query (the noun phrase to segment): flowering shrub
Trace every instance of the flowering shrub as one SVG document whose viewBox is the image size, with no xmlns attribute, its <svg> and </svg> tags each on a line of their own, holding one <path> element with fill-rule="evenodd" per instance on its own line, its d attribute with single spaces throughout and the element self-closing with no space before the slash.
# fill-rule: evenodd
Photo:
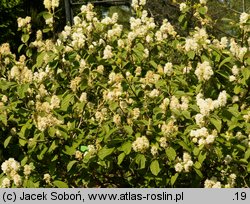
<svg viewBox="0 0 250 204">
<path fill-rule="evenodd" d="M 159 27 L 143 8 L 145 1 L 133 0 L 134 15 L 130 20 L 130 30 L 123 30 L 123 26 L 117 24 L 118 14 L 98 20 L 91 4 L 82 7 L 79 15 L 75 17 L 73 27 L 67 26 L 57 37 L 46 39 L 44 33 L 53 31 L 54 13 L 58 5 L 57 1 L 47 1 L 43 2 L 48 11 L 44 16 L 47 27 L 42 31 L 37 31 L 35 40 L 31 38 L 31 24 L 32 20 L 28 17 L 18 20 L 19 29 L 23 31 L 21 50 L 25 50 L 26 54 L 17 59 L 10 51 L 8 44 L 0 45 L 0 126 L 2 153 L 7 160 L 2 162 L 1 187 L 250 187 L 250 181 L 250 96 L 250 60 L 249 55 L 250 35 L 250 15 L 245 13 L 241 14 L 239 25 L 242 35 L 237 39 L 223 37 L 219 40 L 206 32 L 210 27 L 206 4 L 203 0 L 194 5 L 198 26 L 185 37 L 180 36 L 166 18 Z M 186 12 L 190 9 L 190 5 L 182 3 L 180 7 L 183 16 L 181 22 L 185 21 Z"/>
</svg>

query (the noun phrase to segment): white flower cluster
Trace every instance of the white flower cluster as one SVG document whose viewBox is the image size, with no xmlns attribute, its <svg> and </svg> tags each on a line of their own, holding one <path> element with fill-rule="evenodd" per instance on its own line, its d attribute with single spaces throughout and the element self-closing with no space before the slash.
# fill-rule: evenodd
<svg viewBox="0 0 250 204">
<path fill-rule="evenodd" d="M 46 9 L 51 12 L 51 8 L 52 9 L 54 13 L 55 8 L 59 7 L 59 0 L 44 0 L 44 2 L 43 3 Z"/>
<path fill-rule="evenodd" d="M 77 50 L 82 48 L 86 45 L 85 44 L 87 38 L 83 33 L 82 29 L 80 27 L 79 29 L 75 29 L 77 30 L 71 35 L 72 39 L 72 42 L 71 43 L 74 49 L 78 49 Z M 64 35 L 64 41 L 67 37 L 67 32 L 65 32 Z"/>
<path fill-rule="evenodd" d="M 140 78 L 140 82 L 144 85 L 141 86 L 144 87 L 147 85 L 151 87 L 159 80 L 161 76 L 160 75 L 155 73 L 152 71 L 147 71 L 146 76 L 145 74 L 145 78 Z"/>
<path fill-rule="evenodd" d="M 137 152 L 144 153 L 149 147 L 150 146 L 149 141 L 146 136 L 141 136 L 143 137 L 139 137 L 132 143 L 132 147 L 135 152 Z"/>
<path fill-rule="evenodd" d="M 112 17 L 111 18 L 108 16 L 107 16 L 101 20 L 101 23 L 105 25 L 113 25 L 117 23 L 118 19 L 118 14 L 117 13 L 113 13 Z"/>
<path fill-rule="evenodd" d="M 212 144 L 217 136 L 217 131 L 215 130 L 213 130 L 211 134 L 209 134 L 208 129 L 204 127 L 201 128 L 196 130 L 191 130 L 190 135 L 192 137 L 192 141 L 199 144 L 199 146 L 203 145 L 207 145 Z"/>
<path fill-rule="evenodd" d="M 17 64 L 15 66 L 14 65 L 10 71 L 10 79 L 14 79 L 15 80 L 19 83 L 21 84 L 26 83 L 31 83 L 33 79 L 33 74 L 31 70 L 26 66 L 22 63 L 21 62 L 17 62 Z"/>
<path fill-rule="evenodd" d="M 203 63 L 198 63 L 197 67 L 195 71 L 195 75 L 199 78 L 197 79 L 202 82 L 205 81 L 209 80 L 214 73 L 213 70 L 208 61 L 204 61 Z"/>
<path fill-rule="evenodd" d="M 85 92 L 81 93 L 80 99 L 79 97 L 80 102 L 85 102 L 86 104 L 87 100 L 87 94 L 88 93 Z"/>
<path fill-rule="evenodd" d="M 75 77 L 72 81 L 71 79 L 70 87 L 73 92 L 76 92 L 79 87 L 79 85 L 81 81 L 81 77 Z"/>
<path fill-rule="evenodd" d="M 248 111 L 247 114 L 243 115 L 243 117 L 246 123 L 248 123 L 250 120 L 250 111 Z"/>
<path fill-rule="evenodd" d="M 10 187 L 11 183 L 12 180 L 16 186 L 19 187 L 20 187 L 22 183 L 22 179 L 18 172 L 20 170 L 20 166 L 21 167 L 19 162 L 15 161 L 15 159 L 11 158 L 9 158 L 9 159 L 2 163 L 1 168 L 4 174 L 6 174 L 7 177 L 3 179 L 1 186 L 2 188 L 6 188 Z"/>
<path fill-rule="evenodd" d="M 104 90 L 103 92 L 103 96 L 104 100 L 109 101 L 111 101 L 118 100 L 121 95 L 122 95 L 123 89 L 121 85 L 121 80 L 122 82 L 123 76 L 119 73 L 111 72 L 109 75 L 109 79 L 108 84 L 112 85 L 111 86 L 110 89 Z"/>
<path fill-rule="evenodd" d="M 29 164 L 24 165 L 24 167 L 23 172 L 26 177 L 27 178 L 31 173 L 33 169 L 33 165 L 31 164 L 27 165 Z"/>
<path fill-rule="evenodd" d="M 18 26 L 18 28 L 27 28 L 27 29 L 29 32 L 31 28 L 30 21 L 31 23 L 31 18 L 32 17 L 28 16 L 24 18 L 19 17 L 17 20 Z"/>
<path fill-rule="evenodd" d="M 187 97 L 183 96 L 181 98 L 181 104 L 179 100 L 176 96 L 172 96 L 170 100 L 170 110 L 179 110 L 183 111 L 187 110 L 189 105 L 188 106 L 189 102 L 189 101 Z"/>
<path fill-rule="evenodd" d="M 86 154 L 92 155 L 96 154 L 98 149 L 100 149 L 98 147 L 98 143 L 96 146 L 96 148 L 94 145 L 90 145 L 86 146 L 88 147 L 88 150 L 84 153 L 84 157 Z"/>
<path fill-rule="evenodd" d="M 194 32 L 192 36 L 193 37 L 186 38 L 185 45 L 184 44 L 184 49 L 186 52 L 193 51 L 197 54 L 201 53 L 200 52 L 203 48 L 207 48 L 207 44 L 208 45 L 212 42 L 208 39 L 208 35 L 205 29 L 204 28 L 200 28 L 196 27 Z"/>
<path fill-rule="evenodd" d="M 160 147 L 165 148 L 168 146 L 167 139 L 166 137 L 161 137 L 159 140 Z"/>
<path fill-rule="evenodd" d="M 3 95 L 1 100 L 4 104 L 5 103 L 8 101 L 8 97 L 5 95 Z"/>
<path fill-rule="evenodd" d="M 46 173 L 45 175 L 44 173 L 43 180 L 48 184 L 52 183 L 51 182 L 51 178 L 50 174 Z"/>
<path fill-rule="evenodd" d="M 250 25 L 247 25 L 247 21 L 248 23 L 250 19 L 250 14 L 249 14 L 245 12 L 243 12 L 242 14 L 241 12 L 240 19 L 240 28 L 244 30 L 245 32 L 249 32 L 250 30 Z"/>
<path fill-rule="evenodd" d="M 156 145 L 152 145 L 151 147 L 151 151 L 150 149 L 152 155 L 155 156 L 158 154 L 158 147 Z"/>
<path fill-rule="evenodd" d="M 193 162 L 190 155 L 188 153 L 184 152 L 183 156 L 183 160 L 182 161 L 179 157 L 178 159 L 178 163 L 176 163 L 174 167 L 175 167 L 176 172 L 182 172 L 184 169 L 184 172 L 189 172 L 192 166 L 193 166 Z"/>
<path fill-rule="evenodd" d="M 216 177 L 212 177 L 211 179 L 206 179 L 204 185 L 205 188 L 221 188 L 222 186 L 221 182 L 218 181 Z"/>
<path fill-rule="evenodd" d="M 207 2 L 207 0 L 199 0 L 201 4 L 204 4 L 204 6 Z"/>
<path fill-rule="evenodd" d="M 199 46 L 197 42 L 194 38 L 186 38 L 185 43 L 185 44 L 184 48 L 186 52 L 193 51 L 198 52 L 199 50 Z"/>
<path fill-rule="evenodd" d="M 184 11 L 187 7 L 186 3 L 181 3 L 179 6 L 180 11 L 183 12 L 184 12 Z"/>
<path fill-rule="evenodd" d="M 37 72 L 34 72 L 33 76 L 33 80 L 38 83 L 40 83 L 44 81 L 46 79 L 51 76 L 52 73 L 50 67 L 48 66 L 47 65 L 44 71 L 41 67 Z"/>
<path fill-rule="evenodd" d="M 123 28 L 123 26 L 121 25 L 115 24 L 111 30 L 108 30 L 107 35 L 107 39 L 110 41 L 114 39 L 115 37 L 118 38 L 119 38 L 122 32 Z"/>
<path fill-rule="evenodd" d="M 171 76 L 173 73 L 173 64 L 170 62 L 169 62 L 165 64 L 164 69 L 164 74 L 168 75 L 166 76 Z"/>
<path fill-rule="evenodd" d="M 146 4 L 146 0 L 132 0 L 132 1 L 131 5 L 133 9 L 138 10 L 138 9 L 140 6 L 144 6 Z"/>
<path fill-rule="evenodd" d="M 139 118 L 140 114 L 140 109 L 139 108 L 135 108 L 131 111 L 131 115 L 134 120 L 137 120 Z"/>
<path fill-rule="evenodd" d="M 174 120 L 170 120 L 168 123 L 164 122 L 161 127 L 161 131 L 163 134 L 163 136 L 168 137 L 174 136 L 172 135 L 178 131 L 178 126 L 174 124 Z"/>
<path fill-rule="evenodd" d="M 164 111 L 166 111 L 168 106 L 170 103 L 170 102 L 169 98 L 165 98 L 164 100 L 163 98 L 163 101 L 160 105 L 159 107 Z"/>
<path fill-rule="evenodd" d="M 152 29 L 154 29 L 156 26 L 153 18 L 149 18 L 148 15 L 147 11 L 143 11 L 142 13 L 142 17 L 141 18 L 137 18 L 131 17 L 130 20 L 130 26 L 131 30 L 128 34 L 126 42 L 127 42 L 127 48 L 130 49 L 133 41 L 136 37 L 144 37 L 149 40 L 151 40 L 148 38 L 151 38 L 151 35 L 148 35 Z"/>
<path fill-rule="evenodd" d="M 151 98 L 155 98 L 159 96 L 160 92 L 158 89 L 153 89 L 149 94 L 150 99 Z"/>
<path fill-rule="evenodd" d="M 239 74 L 240 70 L 237 66 L 238 65 L 234 65 L 232 68 L 232 70 L 231 70 L 233 75 L 230 75 L 229 77 L 229 81 L 232 82 L 236 80 Z"/>
<path fill-rule="evenodd" d="M 113 121 L 118 127 L 121 123 L 121 116 L 119 114 L 115 114 L 113 117 Z"/>
<path fill-rule="evenodd" d="M 112 48 L 110 45 L 107 45 L 104 50 L 103 53 L 103 59 L 109 59 L 113 57 Z"/>
<path fill-rule="evenodd" d="M 51 113 L 52 110 L 60 107 L 60 100 L 58 96 L 54 95 L 51 98 L 50 103 L 48 102 L 43 102 L 37 101 L 35 105 L 36 105 L 36 111 L 41 113 L 45 112 L 46 113 Z"/>
<path fill-rule="evenodd" d="M 219 93 L 218 99 L 214 100 L 210 99 L 212 98 L 203 99 L 203 96 L 200 92 L 196 97 L 197 104 L 200 110 L 200 112 L 203 116 L 207 116 L 211 113 L 210 112 L 218 108 L 223 107 L 226 105 L 227 101 L 227 94 L 225 90 Z"/>
<path fill-rule="evenodd" d="M 96 111 L 95 116 L 96 121 L 100 123 L 101 123 L 106 120 L 107 120 L 108 116 L 107 118 L 108 114 L 108 112 L 107 108 L 102 108 L 101 111 Z"/>
<path fill-rule="evenodd" d="M 231 173 L 227 179 L 227 185 L 226 183 L 225 188 L 234 188 L 236 183 L 235 181 L 237 176 L 235 175 L 237 174 L 232 173 L 232 175 Z"/>
<path fill-rule="evenodd" d="M 10 46 L 9 43 L 4 43 L 0 45 L 0 56 L 3 55 L 7 55 L 11 54 Z"/>
<path fill-rule="evenodd" d="M 166 39 L 168 35 L 175 37 L 177 34 L 174 28 L 171 24 L 167 19 L 164 19 L 159 31 L 160 31 L 160 32 L 162 35 L 162 39 Z"/>
<path fill-rule="evenodd" d="M 83 153 L 81 151 L 77 150 L 76 150 L 75 154 L 75 158 L 80 161 L 80 159 L 81 161 L 83 157 Z"/>
<path fill-rule="evenodd" d="M 51 114 L 49 114 L 45 116 L 40 116 L 39 114 L 35 120 L 35 124 L 38 129 L 39 130 L 43 132 L 44 131 L 48 128 L 51 127 L 62 124 L 63 122 L 60 120 L 59 120 Z"/>
<path fill-rule="evenodd" d="M 248 49 L 247 47 L 242 47 L 235 42 L 235 39 L 232 38 L 230 41 L 230 52 L 236 57 L 241 60 L 242 60 L 246 53 L 247 53 Z"/>
<path fill-rule="evenodd" d="M 212 42 L 215 47 L 221 50 L 222 50 L 228 47 L 228 44 L 229 42 L 227 37 L 222 37 L 220 41 L 218 39 L 214 39 L 213 42 Z"/>
</svg>

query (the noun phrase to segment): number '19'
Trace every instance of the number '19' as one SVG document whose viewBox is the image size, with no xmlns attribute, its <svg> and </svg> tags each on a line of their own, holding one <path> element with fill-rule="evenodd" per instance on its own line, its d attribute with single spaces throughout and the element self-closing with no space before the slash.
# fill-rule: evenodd
<svg viewBox="0 0 250 204">
<path fill-rule="evenodd" d="M 237 192 L 235 193 L 236 199 L 237 200 L 246 200 L 246 192 L 239 192 L 241 193 Z"/>
</svg>

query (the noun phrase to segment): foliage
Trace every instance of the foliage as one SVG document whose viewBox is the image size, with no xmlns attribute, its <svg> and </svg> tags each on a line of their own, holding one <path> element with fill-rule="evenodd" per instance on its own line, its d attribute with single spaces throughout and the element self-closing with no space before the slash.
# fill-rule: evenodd
<svg viewBox="0 0 250 204">
<path fill-rule="evenodd" d="M 58 37 L 46 38 L 54 29 L 56 5 L 47 6 L 48 11 L 44 12 L 45 28 L 37 31 L 35 41 L 31 37 L 31 18 L 18 19 L 19 30 L 23 32 L 19 49 L 26 52 L 18 59 L 12 54 L 8 43 L 0 46 L 0 123 L 2 172 L 0 182 L 3 187 L 249 187 L 250 157 L 250 94 L 250 65 L 249 50 L 250 38 L 249 33 L 250 21 L 249 14 L 243 12 L 237 27 L 242 31 L 237 38 L 225 38 L 219 39 L 207 34 L 206 29 L 211 27 L 204 0 L 193 5 L 182 4 L 180 21 L 184 29 L 189 16 L 188 9 L 195 9 L 197 21 L 196 27 L 188 31 L 188 36 L 177 33 L 172 25 L 166 19 L 158 27 L 142 8 L 146 1 L 133 1 L 134 16 L 130 20 L 130 29 L 123 29 L 121 25 L 117 24 L 118 16 L 114 14 L 101 20 L 97 18 L 92 5 L 82 6 L 80 14 L 74 18 L 74 27 L 67 26 Z"/>
</svg>

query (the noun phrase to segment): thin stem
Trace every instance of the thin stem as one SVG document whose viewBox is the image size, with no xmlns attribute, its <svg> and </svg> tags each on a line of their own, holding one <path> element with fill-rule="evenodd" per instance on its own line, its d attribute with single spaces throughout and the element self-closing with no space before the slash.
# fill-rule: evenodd
<svg viewBox="0 0 250 204">
<path fill-rule="evenodd" d="M 242 11 L 245 12 L 246 11 L 246 7 L 245 0 L 242 0 Z"/>
</svg>

